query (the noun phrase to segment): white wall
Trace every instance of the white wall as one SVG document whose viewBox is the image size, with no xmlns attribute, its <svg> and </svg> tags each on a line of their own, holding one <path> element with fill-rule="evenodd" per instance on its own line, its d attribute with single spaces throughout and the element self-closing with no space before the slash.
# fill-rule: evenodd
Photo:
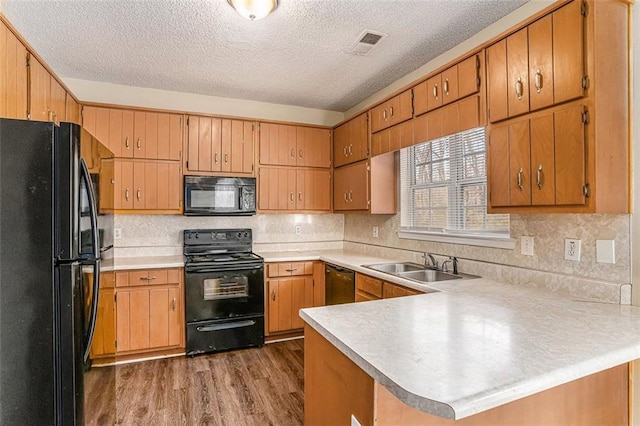
<svg viewBox="0 0 640 426">
<path fill-rule="evenodd" d="M 147 88 L 126 86 L 108 83 L 67 78 L 63 78 L 64 82 L 80 101 L 173 110 L 269 120 L 286 121 L 331 126 L 343 120 L 344 114 L 340 112 L 261 102 L 170 91 Z"/>
</svg>

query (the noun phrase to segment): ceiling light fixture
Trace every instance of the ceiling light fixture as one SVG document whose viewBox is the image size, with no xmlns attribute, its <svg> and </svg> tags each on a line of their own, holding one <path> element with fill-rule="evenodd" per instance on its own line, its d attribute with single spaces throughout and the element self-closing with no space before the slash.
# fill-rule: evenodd
<svg viewBox="0 0 640 426">
<path fill-rule="evenodd" d="M 278 7 L 278 0 L 227 0 L 230 5 L 242 16 L 252 21 L 264 18 Z"/>
</svg>

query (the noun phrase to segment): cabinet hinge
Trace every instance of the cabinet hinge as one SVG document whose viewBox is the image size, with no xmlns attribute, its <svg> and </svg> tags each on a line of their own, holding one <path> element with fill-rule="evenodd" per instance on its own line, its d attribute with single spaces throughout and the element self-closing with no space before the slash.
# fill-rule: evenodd
<svg viewBox="0 0 640 426">
<path fill-rule="evenodd" d="M 366 154 L 367 158 L 370 154 L 370 151 L 367 147 Z"/>
<path fill-rule="evenodd" d="M 371 205 L 371 201 L 369 200 L 367 200 L 367 206 L 370 207 Z"/>
<path fill-rule="evenodd" d="M 582 86 L 583 90 L 587 90 L 589 86 L 589 77 L 585 75 L 582 79 Z"/>
<path fill-rule="evenodd" d="M 189 169 L 189 161 L 186 161 L 186 168 Z"/>
<path fill-rule="evenodd" d="M 481 85 L 481 77 L 477 77 L 477 87 L 480 87 Z"/>
<path fill-rule="evenodd" d="M 251 170 L 253 173 L 254 169 L 254 164 L 251 164 Z"/>
<path fill-rule="evenodd" d="M 480 62 L 479 55 L 476 55 L 476 68 L 479 69 L 480 69 L 481 65 Z"/>
<path fill-rule="evenodd" d="M 117 349 L 117 341 L 118 340 L 114 341 L 115 348 Z"/>
<path fill-rule="evenodd" d="M 587 124 L 589 124 L 590 118 L 590 116 L 588 110 L 585 109 L 582 114 L 582 123 L 586 125 Z"/>
<path fill-rule="evenodd" d="M 581 14 L 583 17 L 587 17 L 588 15 L 588 5 L 585 0 L 584 2 L 583 0 L 581 8 Z"/>
<path fill-rule="evenodd" d="M 117 302 L 117 294 L 114 294 L 114 302 L 118 303 Z"/>
<path fill-rule="evenodd" d="M 583 187 L 583 194 L 586 198 L 590 197 L 590 188 L 589 184 L 585 184 Z"/>
<path fill-rule="evenodd" d="M 367 164 L 367 171 L 368 171 L 372 170 L 370 168 L 370 166 L 371 165 Z"/>
</svg>

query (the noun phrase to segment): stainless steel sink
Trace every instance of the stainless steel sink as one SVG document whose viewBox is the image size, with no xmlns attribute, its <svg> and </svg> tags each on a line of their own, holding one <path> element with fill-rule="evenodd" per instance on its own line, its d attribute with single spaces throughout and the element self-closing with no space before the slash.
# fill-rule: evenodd
<svg viewBox="0 0 640 426">
<path fill-rule="evenodd" d="M 362 265 L 370 269 L 421 283 L 427 283 L 461 279 L 466 279 L 481 278 L 478 276 L 461 273 L 457 274 L 426 268 L 422 265 L 408 262 L 400 262 L 396 263 L 387 263 L 367 265 Z"/>
<path fill-rule="evenodd" d="M 412 271 L 420 271 L 424 269 L 424 267 L 418 264 L 403 262 L 405 263 L 392 263 L 378 264 L 368 265 L 365 267 L 378 271 L 393 274 L 397 274 Z"/>
<path fill-rule="evenodd" d="M 422 270 L 400 273 L 396 274 L 400 277 L 422 282 L 430 282 L 451 280 L 460 279 L 463 277 L 461 276 L 452 274 L 440 271 L 428 269 L 422 269 Z"/>
</svg>

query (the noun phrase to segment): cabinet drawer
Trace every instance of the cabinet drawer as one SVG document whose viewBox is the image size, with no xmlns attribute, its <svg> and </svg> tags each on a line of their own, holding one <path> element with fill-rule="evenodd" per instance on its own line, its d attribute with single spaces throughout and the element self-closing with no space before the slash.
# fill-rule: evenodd
<svg viewBox="0 0 640 426">
<path fill-rule="evenodd" d="M 313 261 L 308 261 L 306 262 L 278 263 L 268 264 L 268 277 L 292 276 L 301 275 L 313 275 Z"/>
<path fill-rule="evenodd" d="M 134 270 L 126 272 L 116 272 L 115 276 L 116 286 L 121 287 L 149 285 L 180 284 L 181 268 L 171 268 L 169 269 L 164 269 Z"/>
<path fill-rule="evenodd" d="M 358 290 L 356 293 L 355 298 L 355 302 L 369 301 L 374 300 L 378 300 L 381 298 Z"/>
<path fill-rule="evenodd" d="M 358 292 L 362 292 L 367 293 L 378 298 L 382 298 L 383 294 L 383 282 L 380 280 L 366 275 L 358 274 L 356 281 L 356 287 Z"/>
<path fill-rule="evenodd" d="M 391 298 L 408 296 L 412 295 L 421 294 L 421 292 L 417 290 L 406 287 L 392 283 L 388 282 L 384 282 L 383 289 L 383 299 Z"/>
</svg>

